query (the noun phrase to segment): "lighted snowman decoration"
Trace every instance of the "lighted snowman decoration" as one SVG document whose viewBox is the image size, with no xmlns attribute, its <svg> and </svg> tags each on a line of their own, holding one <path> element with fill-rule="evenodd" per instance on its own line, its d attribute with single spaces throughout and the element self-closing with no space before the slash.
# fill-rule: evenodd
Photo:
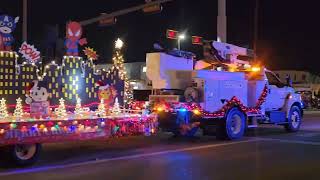
<svg viewBox="0 0 320 180">
<path fill-rule="evenodd" d="M 29 85 L 26 95 L 26 99 L 25 102 L 30 105 L 30 111 L 31 117 L 36 118 L 45 118 L 49 116 L 49 104 L 48 97 L 49 95 L 46 88 L 42 87 L 38 87 L 38 81 L 33 81 L 33 82 L 30 87 Z"/>
</svg>

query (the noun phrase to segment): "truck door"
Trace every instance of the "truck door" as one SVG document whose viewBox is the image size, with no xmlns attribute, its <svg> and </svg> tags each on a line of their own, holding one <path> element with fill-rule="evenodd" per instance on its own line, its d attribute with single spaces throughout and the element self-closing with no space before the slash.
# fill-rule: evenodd
<svg viewBox="0 0 320 180">
<path fill-rule="evenodd" d="M 278 110 L 282 108 L 285 102 L 285 100 L 288 94 L 288 87 L 277 78 L 272 72 L 266 71 L 266 76 L 268 80 L 268 94 L 266 100 L 266 111 Z"/>
<path fill-rule="evenodd" d="M 219 110 L 223 105 L 222 106 L 222 102 L 219 101 L 220 94 L 219 89 L 219 81 L 213 81 L 207 80 L 204 87 L 204 100 L 205 110 L 211 112 L 213 112 Z"/>
</svg>

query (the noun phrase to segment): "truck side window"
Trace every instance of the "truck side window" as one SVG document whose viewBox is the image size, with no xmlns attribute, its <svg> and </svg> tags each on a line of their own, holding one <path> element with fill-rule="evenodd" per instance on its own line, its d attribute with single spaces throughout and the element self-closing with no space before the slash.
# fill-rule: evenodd
<svg viewBox="0 0 320 180">
<path fill-rule="evenodd" d="M 280 88 L 284 87 L 286 85 L 280 81 L 275 75 L 269 72 L 265 72 L 269 83 L 270 85 L 274 85 Z"/>
</svg>

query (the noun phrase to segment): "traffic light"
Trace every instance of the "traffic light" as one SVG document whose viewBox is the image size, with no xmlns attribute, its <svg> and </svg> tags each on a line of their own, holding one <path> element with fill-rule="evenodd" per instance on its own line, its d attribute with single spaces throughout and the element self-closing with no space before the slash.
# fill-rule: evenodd
<svg viewBox="0 0 320 180">
<path fill-rule="evenodd" d="M 156 13 L 160 13 L 162 11 L 162 7 L 161 4 L 156 4 L 148 6 L 144 8 L 143 7 L 143 12 L 146 13 L 152 14 Z M 145 1 L 147 4 L 153 1 L 151 0 L 145 0 Z"/>
<path fill-rule="evenodd" d="M 192 36 L 192 44 L 197 45 L 202 45 L 203 43 L 203 38 L 199 36 Z"/>
<path fill-rule="evenodd" d="M 179 32 L 174 30 L 170 30 L 168 29 L 166 34 L 168 39 L 178 39 L 179 33 Z"/>
<path fill-rule="evenodd" d="M 109 17 L 111 18 L 106 18 L 99 21 L 99 25 L 102 26 L 110 26 L 116 24 L 117 20 L 115 17 Z M 105 15 L 103 12 L 102 15 Z"/>
</svg>

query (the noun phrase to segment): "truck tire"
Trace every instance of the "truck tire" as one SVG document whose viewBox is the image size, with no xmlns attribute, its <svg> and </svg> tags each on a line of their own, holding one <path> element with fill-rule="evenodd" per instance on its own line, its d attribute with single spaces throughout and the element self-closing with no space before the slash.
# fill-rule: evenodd
<svg viewBox="0 0 320 180">
<path fill-rule="evenodd" d="M 34 164 L 38 159 L 40 155 L 42 147 L 41 144 L 19 144 L 15 145 L 11 145 L 4 148 L 4 149 L 6 156 L 6 160 L 9 165 L 16 166 L 28 166 Z"/>
<path fill-rule="evenodd" d="M 223 122 L 217 126 L 217 138 L 220 139 L 225 140 L 225 139 L 229 140 L 233 140 L 242 138 L 244 134 L 246 127 L 246 121 L 244 113 L 240 111 L 240 110 L 236 108 L 232 108 L 228 113 L 224 121 L 225 122 Z"/>
<path fill-rule="evenodd" d="M 288 124 L 284 124 L 286 125 L 284 126 L 286 131 L 289 132 L 297 132 L 300 128 L 301 123 L 302 121 L 301 110 L 300 108 L 296 106 L 292 106 L 289 113 L 288 120 Z"/>
</svg>

